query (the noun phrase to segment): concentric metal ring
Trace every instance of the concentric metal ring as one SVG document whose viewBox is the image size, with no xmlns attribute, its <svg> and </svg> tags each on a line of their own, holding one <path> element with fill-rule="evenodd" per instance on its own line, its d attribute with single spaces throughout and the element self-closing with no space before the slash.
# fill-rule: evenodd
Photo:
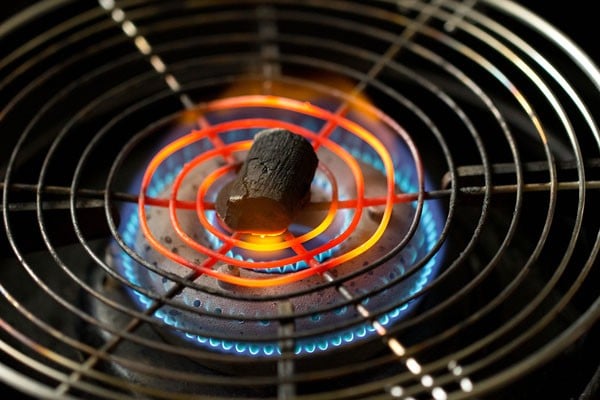
<svg viewBox="0 0 600 400">
<path fill-rule="evenodd" d="M 600 74 L 590 59 L 554 28 L 511 1 L 376 1 L 372 2 L 218 1 L 167 2 L 102 0 L 98 3 L 45 0 L 0 25 L 0 127 L 7 143 L 0 151 L 2 166 L 3 267 L 0 275 L 2 343 L 1 372 L 10 385 L 37 395 L 111 398 L 184 397 L 196 392 L 205 397 L 338 398 L 463 398 L 509 392 L 522 375 L 532 376 L 585 341 L 599 317 L 597 278 L 599 225 L 591 215 L 597 201 L 600 136 L 597 129 Z M 166 324 L 152 316 L 156 310 L 173 309 L 198 313 L 216 321 L 234 320 L 240 316 L 203 309 L 176 300 L 178 290 L 211 291 L 191 273 L 180 275 L 149 264 L 120 237 L 119 220 L 121 205 L 134 206 L 138 195 L 129 190 L 130 166 L 141 164 L 134 149 L 148 147 L 170 129 L 197 129 L 196 120 L 180 116 L 233 90 L 235 95 L 277 95 L 302 100 L 327 97 L 338 113 L 364 111 L 365 97 L 383 112 L 375 122 L 411 133 L 406 165 L 422 164 L 429 178 L 418 178 L 413 168 L 395 164 L 395 177 L 415 214 L 400 241 L 389 252 L 354 273 L 338 276 L 326 272 L 313 287 L 293 291 L 288 297 L 313 299 L 319 313 L 286 309 L 286 297 L 271 291 L 260 298 L 244 293 L 218 294 L 230 302 L 284 303 L 269 316 L 269 323 L 280 328 L 262 338 L 266 342 L 282 341 L 279 373 L 245 372 L 233 379 L 205 369 L 206 365 L 238 365 L 247 362 L 237 357 L 174 344 L 154 334 Z M 359 363 L 351 343 L 347 357 L 324 362 L 293 353 L 285 343 L 367 323 L 375 334 L 369 341 L 379 350 Z M 115 239 L 131 258 L 168 282 L 173 293 L 159 293 L 129 280 L 104 257 L 106 238 Z M 383 305 L 375 300 L 439 262 L 441 272 L 414 292 Z M 408 268 L 404 274 L 385 276 L 366 292 L 356 286 L 361 277 L 378 272 L 399 254 Z M 347 307 L 349 319 L 297 333 L 293 325 Z M 411 299 L 421 299 L 418 312 L 387 326 L 381 320 Z M 147 309 L 135 308 L 119 295 L 121 287 L 150 299 Z M 427 234 L 433 232 L 424 252 L 414 251 L 420 231 Z M 320 305 L 316 291 L 325 291 L 334 301 Z M 236 332 L 222 332 L 221 340 L 236 339 Z M 105 229 L 99 235 L 91 229 L 90 220 Z M 274 361 L 257 359 L 251 365 L 266 366 Z M 259 325 L 263 316 L 250 315 L 247 320 Z M 547 381 L 548 391 L 564 390 Z M 338 78 L 351 84 L 338 87 Z"/>
</svg>

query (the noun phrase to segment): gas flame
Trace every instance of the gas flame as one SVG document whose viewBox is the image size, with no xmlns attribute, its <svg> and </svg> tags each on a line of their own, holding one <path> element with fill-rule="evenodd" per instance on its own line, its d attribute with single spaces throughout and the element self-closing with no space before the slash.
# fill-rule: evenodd
<svg viewBox="0 0 600 400">
<path fill-rule="evenodd" d="M 338 78 L 321 78 L 311 80 L 318 83 L 308 88 L 298 84 L 290 85 L 273 82 L 269 95 L 264 95 L 261 83 L 251 79 L 241 79 L 225 91 L 219 99 L 198 105 L 196 109 L 184 112 L 178 122 L 181 127 L 193 127 L 159 151 L 145 174 L 137 213 L 127 220 L 127 228 L 123 234 L 124 241 L 134 248 L 138 231 L 143 231 L 145 237 L 154 237 L 146 225 L 144 210 L 148 207 L 168 207 L 172 216 L 182 209 L 196 211 L 202 228 L 214 236 L 212 229 L 223 236 L 212 248 L 198 247 L 199 252 L 207 256 L 204 263 L 192 262 L 166 248 L 159 240 L 151 241 L 155 251 L 180 264 L 198 271 L 210 277 L 240 286 L 261 288 L 292 283 L 331 269 L 367 251 L 378 241 L 386 227 L 393 206 L 399 202 L 415 201 L 420 188 L 414 182 L 421 179 L 420 165 L 411 165 L 409 151 L 397 153 L 395 145 L 388 143 L 385 135 L 379 135 L 373 127 L 382 126 L 382 116 L 365 96 L 352 96 L 351 101 L 345 101 L 355 86 L 353 82 Z M 308 209 L 321 211 L 335 209 L 325 214 L 334 215 L 342 209 L 359 214 L 367 205 L 384 205 L 386 210 L 375 235 L 343 254 L 332 253 L 323 258 L 317 257 L 342 242 L 352 234 L 358 220 L 351 217 L 344 226 L 344 233 L 321 248 L 306 250 L 300 235 L 283 234 L 274 236 L 240 235 L 218 229 L 215 223 L 205 217 L 215 209 L 206 195 L 212 185 L 221 178 L 215 170 L 199 185 L 197 198 L 193 201 L 179 199 L 177 195 L 178 175 L 193 167 L 195 156 L 190 157 L 182 169 L 166 174 L 175 177 L 164 181 L 159 191 L 151 178 L 169 157 L 169 153 L 182 148 L 198 139 L 211 143 L 198 157 L 222 157 L 227 163 L 224 169 L 230 168 L 237 153 L 241 156 L 250 144 L 250 136 L 227 138 L 227 132 L 234 129 L 249 130 L 270 125 L 281 127 L 287 123 L 295 131 L 302 132 L 319 146 L 329 149 L 340 147 L 340 152 L 331 151 L 340 157 L 346 155 L 348 164 L 368 164 L 387 177 L 387 194 L 377 198 L 366 198 L 360 190 L 352 197 L 339 199 L 332 194 L 330 200 L 308 205 Z M 416 232 L 413 251 L 402 252 L 395 258 L 389 260 L 390 270 L 400 275 L 405 275 L 404 262 L 407 270 L 420 259 L 425 258 L 435 245 L 440 231 L 440 210 L 434 205 L 424 204 L 422 223 Z M 295 350 L 297 354 L 324 350 L 373 334 L 372 324 L 365 324 L 314 341 L 310 339 L 300 341 Z M 187 339 L 224 352 L 244 353 L 254 345 L 251 355 L 271 356 L 279 351 L 276 344 L 237 343 L 233 345 L 225 341 L 188 334 Z M 439 266 L 441 256 L 436 255 L 394 292 L 394 298 L 405 299 L 423 288 Z M 307 266 L 304 270 L 283 271 L 275 274 L 263 274 L 266 278 L 249 278 L 222 273 L 212 268 L 219 261 L 251 270 L 260 271 L 277 268 L 286 263 L 306 262 Z M 229 254 L 232 248 L 247 248 L 276 253 L 285 250 L 295 255 L 267 261 L 241 260 Z M 136 284 L 147 272 L 143 266 L 138 266 L 123 255 L 122 267 L 129 279 Z M 383 326 L 393 323 L 408 311 L 409 303 L 398 300 L 398 307 L 382 316 L 378 322 Z M 357 138 L 369 147 L 369 153 L 361 153 L 362 149 L 338 145 L 347 137 Z M 298 114 L 303 121 L 299 124 L 275 118 L 278 110 Z M 252 116 L 244 118 L 244 111 L 250 108 L 276 110 L 263 117 Z M 137 291 L 133 293 L 142 305 L 150 304 L 150 300 Z M 156 315 L 177 329 L 179 320 Z M 322 130 L 307 125 L 314 120 L 324 122 Z M 170 198 L 159 198 L 164 188 L 172 190 Z M 414 193 L 409 196 L 396 192 L 399 186 L 403 192 Z M 364 184 L 362 177 L 356 182 L 359 188 Z M 408 164 L 408 172 L 404 175 L 403 163 Z M 231 118 L 218 120 L 219 113 Z M 379 279 L 396 279 L 385 275 Z M 336 185 L 332 178 L 330 190 Z"/>
</svg>

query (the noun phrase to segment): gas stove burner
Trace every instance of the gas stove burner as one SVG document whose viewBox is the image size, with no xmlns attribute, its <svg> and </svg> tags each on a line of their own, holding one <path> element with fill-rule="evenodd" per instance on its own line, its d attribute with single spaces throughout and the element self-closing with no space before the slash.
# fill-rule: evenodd
<svg viewBox="0 0 600 400">
<path fill-rule="evenodd" d="M 600 75 L 596 55 L 583 52 L 581 42 L 594 52 L 593 35 L 580 27 L 595 23 L 593 14 L 552 2 L 527 2 L 545 14 L 554 7 L 558 28 L 513 0 L 243 0 L 212 1 L 196 0 L 23 0 L 0 3 L 0 36 L 0 192 L 0 392 L 9 387 L 36 398 L 80 399 L 391 399 L 408 400 L 574 398 L 589 400 L 597 397 L 600 378 L 596 353 L 600 314 L 599 264 L 600 222 L 595 215 L 600 186 Z M 285 193 L 295 196 L 266 197 L 279 210 L 277 219 L 245 218 L 257 196 L 237 202 L 241 181 L 251 173 L 249 153 L 271 166 L 267 150 L 259 146 L 265 131 L 285 134 L 268 140 L 303 144 L 275 155 L 285 165 L 306 155 L 311 168 L 287 168 Z"/>
<path fill-rule="evenodd" d="M 413 201 L 425 179 L 409 136 L 395 124 L 385 125 L 392 119 L 363 103 L 364 110 L 349 110 L 342 116 L 313 104 L 282 97 L 255 95 L 221 99 L 210 103 L 198 110 L 201 127 L 170 141 L 151 159 L 141 181 L 141 194 L 137 211 L 125 205 L 121 234 L 127 253 L 113 243 L 109 259 L 132 283 L 162 295 L 169 293 L 176 282 L 166 277 L 167 273 L 183 278 L 194 270 L 193 282 L 210 290 L 187 286 L 174 296 L 174 304 L 156 311 L 153 315 L 171 328 L 170 334 L 212 350 L 263 357 L 283 354 L 276 341 L 259 342 L 254 340 L 276 336 L 277 325 L 271 322 L 279 312 L 274 302 L 259 302 L 265 296 L 288 299 L 295 312 L 307 316 L 296 321 L 297 332 L 346 323 L 357 317 L 359 311 L 339 302 L 336 288 L 311 289 L 325 281 L 323 274 L 334 274 L 337 279 L 354 276 L 348 283 L 368 295 L 362 303 L 377 308 L 392 302 L 399 305 L 377 319 L 382 326 L 390 326 L 407 315 L 419 302 L 414 298 L 435 276 L 443 254 L 429 255 L 439 239 L 444 213 L 436 202 L 420 205 Z M 232 234 L 221 222 L 214 209 L 216 194 L 234 175 L 233 171 L 250 146 L 252 137 L 262 128 L 282 127 L 311 139 L 321 162 L 311 192 L 311 201 L 283 235 L 269 236 Z M 297 341 L 294 354 L 326 352 L 377 334 L 372 323 L 363 323 Z M 152 299 L 132 289 L 130 293 L 142 311 L 151 306 Z M 240 339 L 220 339 L 224 332 L 238 332 Z M 396 279 L 402 282 L 378 293 Z M 252 300 L 235 299 L 240 294 Z M 138 257 L 128 256 L 132 250 Z"/>
</svg>

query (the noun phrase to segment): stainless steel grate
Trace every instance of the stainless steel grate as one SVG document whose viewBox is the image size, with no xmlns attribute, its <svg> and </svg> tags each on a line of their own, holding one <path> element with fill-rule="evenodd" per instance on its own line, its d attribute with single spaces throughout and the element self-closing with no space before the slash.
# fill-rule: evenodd
<svg viewBox="0 0 600 400">
<path fill-rule="evenodd" d="M 38 1 L 0 24 L 0 125 L 5 143 L 0 150 L 3 230 L 0 240 L 0 377 L 9 387 L 38 398 L 219 398 L 404 399 L 519 398 L 576 391 L 592 398 L 597 360 L 590 357 L 600 314 L 598 279 L 599 222 L 594 213 L 600 186 L 600 136 L 597 128 L 600 73 L 590 58 L 550 24 L 512 1 L 221 1 L 166 2 L 146 0 L 64 1 Z M 303 125 L 342 144 L 340 120 L 365 121 L 373 115 L 406 133 L 407 152 L 393 155 L 424 167 L 426 180 L 415 166 L 397 196 L 411 210 L 407 225 L 393 237 L 393 243 L 350 274 L 334 268 L 311 278 L 310 285 L 279 291 L 222 290 L 197 273 L 155 263 L 137 243 L 130 210 L 140 199 L 135 180 L 164 141 L 233 117 L 210 111 L 212 102 L 247 95 L 322 103 L 332 117 L 321 126 Z M 229 329 L 233 322 L 262 327 L 251 340 L 273 350 L 269 357 L 248 355 L 247 331 Z M 191 292 L 232 309 L 196 304 Z M 135 271 L 150 271 L 160 284 L 145 284 Z M 180 315 L 198 314 L 201 323 L 173 322 Z M 430 228 L 433 207 L 441 213 L 437 229 Z M 236 307 L 266 311 L 241 317 Z M 389 268 L 400 260 L 406 268 L 391 276 Z M 347 342 L 334 351 L 314 351 L 338 342 Z M 137 267 L 124 267 L 117 257 L 130 257 Z M 344 319 L 326 320 L 341 310 L 348 314 Z M 577 364 L 577 373 L 554 366 Z M 210 343 L 198 346 L 181 336 Z M 567 379 L 572 388 L 551 380 Z M 368 110 L 361 120 L 356 110 Z"/>
</svg>

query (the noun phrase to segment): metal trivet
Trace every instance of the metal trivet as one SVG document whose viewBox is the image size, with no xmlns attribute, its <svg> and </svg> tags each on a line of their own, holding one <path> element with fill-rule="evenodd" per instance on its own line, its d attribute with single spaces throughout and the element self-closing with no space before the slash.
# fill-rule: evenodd
<svg viewBox="0 0 600 400">
<path fill-rule="evenodd" d="M 355 398 L 452 399 L 510 395 L 529 388 L 520 381 L 573 354 L 587 352 L 600 314 L 596 259 L 600 243 L 598 221 L 592 217 L 597 200 L 600 137 L 597 128 L 600 74 L 589 58 L 553 27 L 511 1 L 331 1 L 194 1 L 180 2 L 100 0 L 96 2 L 41 1 L 0 25 L 0 74 L 2 149 L 3 226 L 0 319 L 0 376 L 5 383 L 31 396 L 61 398 Z M 409 166 L 421 164 L 428 178 L 411 176 L 394 194 L 412 207 L 411 222 L 388 253 L 346 274 L 324 269 L 308 287 L 281 294 L 226 291 L 196 282 L 197 272 L 176 273 L 150 264 L 124 237 L 125 209 L 140 200 L 133 184 L 166 131 L 179 135 L 223 121 L 204 121 L 200 111 L 212 102 L 245 96 L 277 96 L 308 103 L 321 101 L 331 115 L 322 128 L 334 137 L 340 121 L 360 109 L 407 134 Z M 274 346 L 260 348 L 270 356 L 224 352 L 240 334 L 218 331 L 205 338 L 202 323 L 191 330 L 169 322 L 182 309 L 193 310 L 194 300 L 184 306 L 178 297 L 189 288 L 235 302 L 274 302 L 271 313 L 251 317 L 252 323 L 269 325 L 269 335 L 251 339 Z M 341 331 L 347 333 L 372 332 L 361 342 L 349 341 L 334 355 L 295 350 L 305 338 Z M 141 265 L 159 275 L 163 290 L 139 284 L 120 263 L 107 261 L 106 250 L 115 244 Z M 407 248 L 432 217 L 425 210 L 436 203 L 443 211 L 438 228 L 430 228 L 432 241 L 409 259 Z M 436 259 L 436 272 L 404 296 L 386 302 L 373 300 L 407 282 Z M 316 303 L 313 311 L 298 311 L 288 297 L 315 296 L 324 289 L 334 303 Z M 361 277 L 375 275 L 401 255 L 408 268 L 358 288 Z M 344 307 L 350 318 L 303 331 L 298 329 L 307 319 L 333 315 Z M 216 351 L 171 336 L 174 329 L 182 335 L 220 344 Z M 241 317 L 214 307 L 201 312 L 217 322 Z M 402 318 L 394 316 L 409 302 L 417 307 Z M 369 152 L 354 155 L 378 170 Z M 586 390 L 593 395 L 593 364 L 584 366 L 592 383 Z M 552 380 L 543 386 L 558 394 Z M 306 120 L 301 127 L 319 133 Z"/>
</svg>

